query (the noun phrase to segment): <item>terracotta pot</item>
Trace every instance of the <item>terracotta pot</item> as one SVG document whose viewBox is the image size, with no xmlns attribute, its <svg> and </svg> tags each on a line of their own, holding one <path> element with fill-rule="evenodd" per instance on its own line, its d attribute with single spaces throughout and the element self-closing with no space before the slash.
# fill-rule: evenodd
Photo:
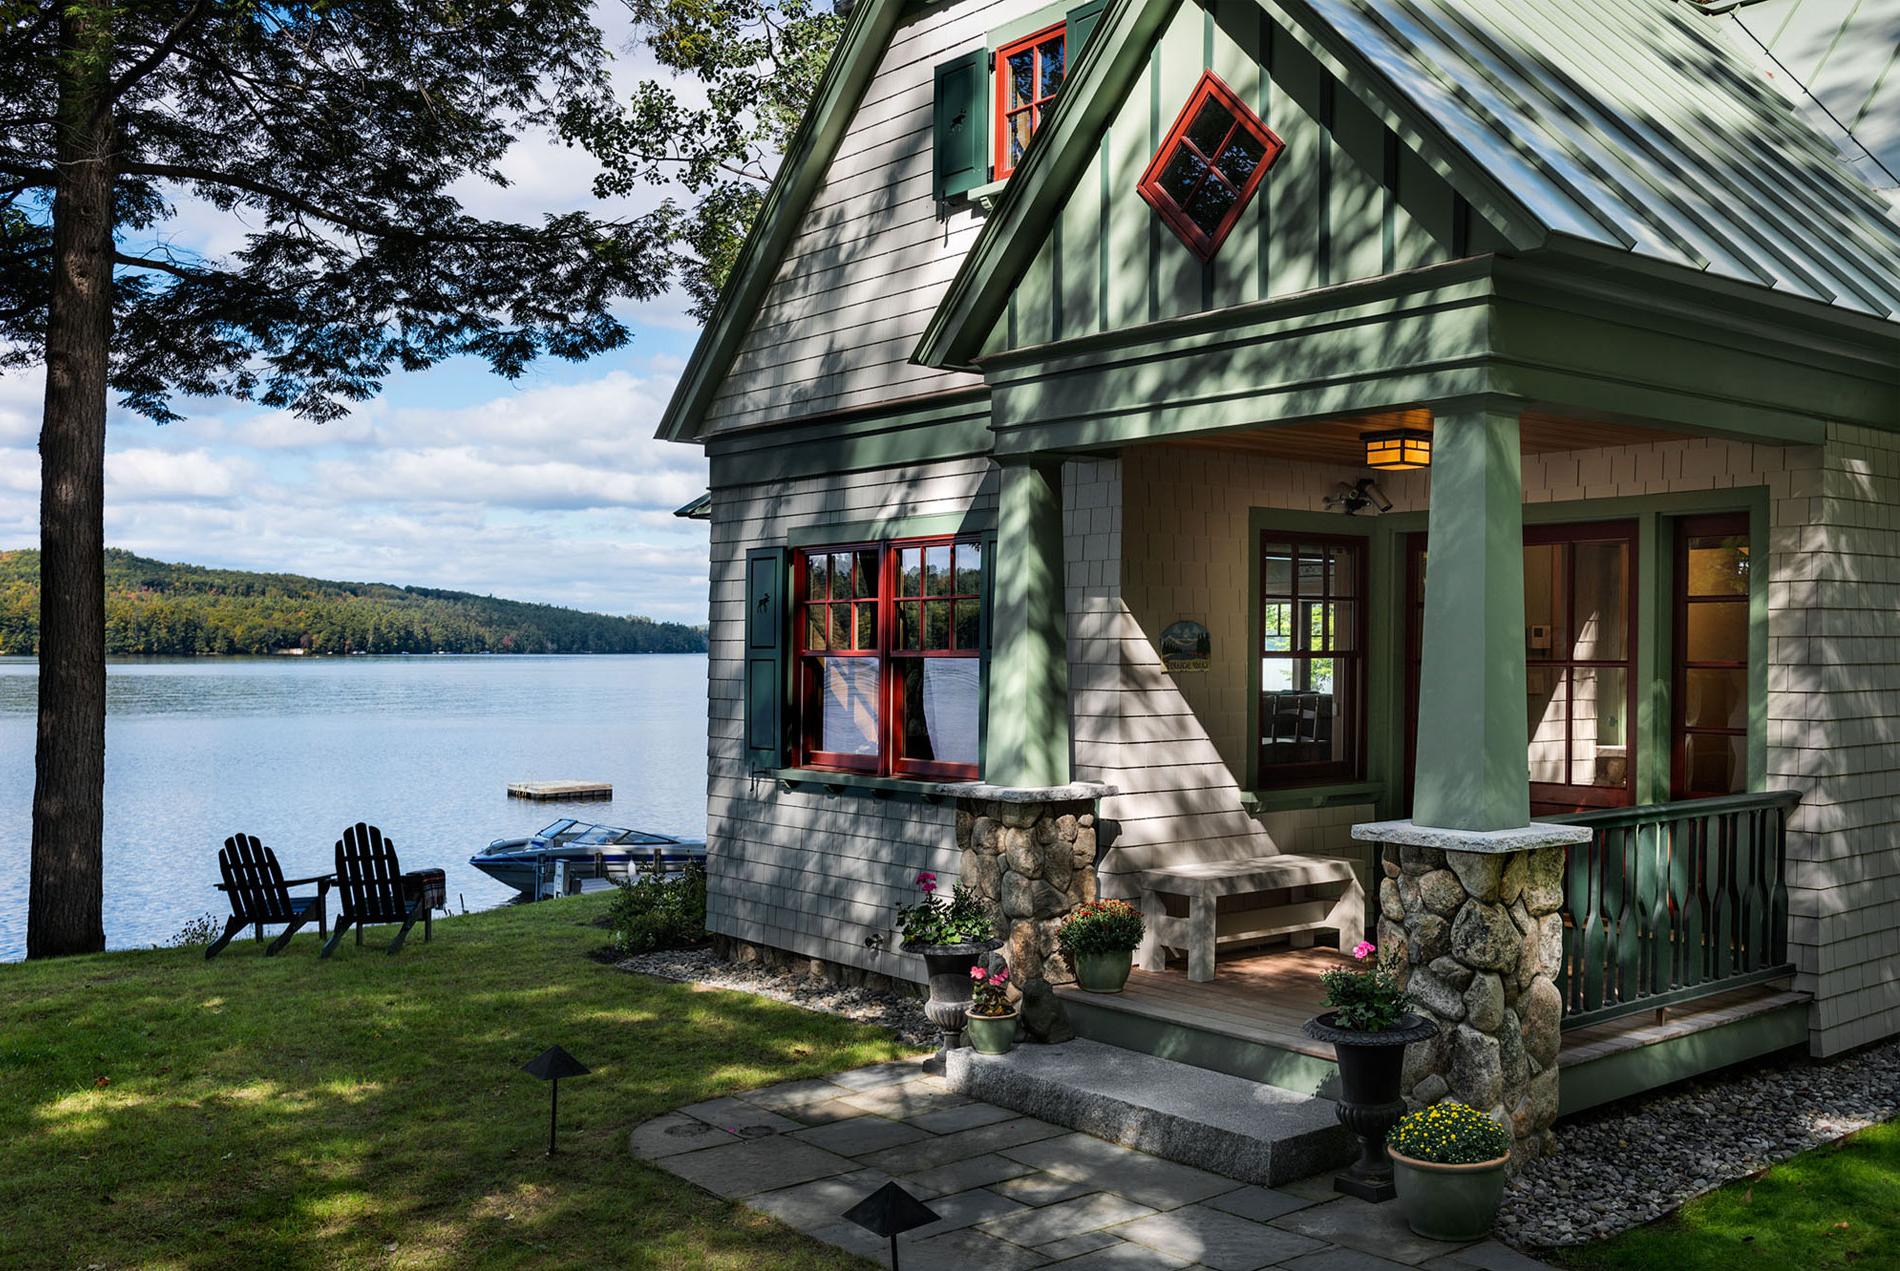
<svg viewBox="0 0 1900 1271">
<path fill-rule="evenodd" d="M 1491 1233 L 1507 1181 L 1508 1154 L 1491 1161 L 1466 1164 L 1445 1164 L 1416 1160 L 1388 1148 L 1400 1208 L 1414 1232 L 1430 1239 L 1464 1243 L 1485 1239 Z"/>
<path fill-rule="evenodd" d="M 1013 1048 L 1020 1012 L 1012 1009 L 1007 1015 L 994 1016 L 966 1015 L 964 1033 L 972 1049 L 981 1054 L 992 1055 L 1006 1054 Z"/>
<path fill-rule="evenodd" d="M 1123 990 L 1132 968 L 1132 950 L 1078 954 L 1071 957 L 1077 985 L 1086 991 L 1100 993 L 1119 993 Z"/>
</svg>

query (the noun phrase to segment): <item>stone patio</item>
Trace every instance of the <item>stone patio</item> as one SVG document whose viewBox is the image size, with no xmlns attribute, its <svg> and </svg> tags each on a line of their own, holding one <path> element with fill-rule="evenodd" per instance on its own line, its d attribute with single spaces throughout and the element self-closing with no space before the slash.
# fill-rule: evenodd
<svg viewBox="0 0 1900 1271">
<path fill-rule="evenodd" d="M 1394 1205 L 1375 1206 L 1333 1193 L 1329 1175 L 1274 1188 L 1243 1184 L 961 1096 L 911 1063 L 899 1061 L 689 1106 L 644 1123 L 631 1134 L 635 1155 L 721 1196 L 740 1200 L 806 1233 L 885 1265 L 888 1243 L 842 1221 L 840 1214 L 892 1178 L 942 1216 L 900 1240 L 906 1271 L 1002 1271 L 1055 1265 L 1080 1271 L 1098 1268 L 1206 1268 L 1212 1271 L 1392 1271 L 1411 1266 L 1437 1271 L 1520 1271 L 1545 1266 L 1494 1241 L 1462 1246 L 1421 1239 L 1408 1230 Z"/>
</svg>

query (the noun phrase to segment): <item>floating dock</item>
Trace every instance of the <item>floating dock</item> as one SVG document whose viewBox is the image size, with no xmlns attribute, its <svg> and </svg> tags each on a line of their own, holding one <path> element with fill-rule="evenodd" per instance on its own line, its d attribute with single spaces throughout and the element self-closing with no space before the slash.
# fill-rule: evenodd
<svg viewBox="0 0 1900 1271">
<path fill-rule="evenodd" d="M 506 788 L 508 797 L 539 801 L 566 801 L 611 800 L 613 796 L 612 783 L 575 780 L 512 782 Z"/>
</svg>

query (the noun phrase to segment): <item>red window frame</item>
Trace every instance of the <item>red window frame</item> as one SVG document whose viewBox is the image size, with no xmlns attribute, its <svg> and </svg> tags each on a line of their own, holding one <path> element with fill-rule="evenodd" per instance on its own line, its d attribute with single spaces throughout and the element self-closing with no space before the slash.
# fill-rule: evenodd
<svg viewBox="0 0 1900 1271">
<path fill-rule="evenodd" d="M 1739 605 L 1747 615 L 1753 586 L 1740 592 L 1694 596 L 1690 594 L 1689 553 L 1692 540 L 1707 538 L 1751 538 L 1750 518 L 1746 512 L 1682 518 L 1675 523 L 1674 568 L 1674 665 L 1672 683 L 1671 759 L 1671 798 L 1682 800 L 1721 796 L 1746 790 L 1748 781 L 1746 717 L 1742 728 L 1687 724 L 1688 676 L 1691 670 L 1742 671 L 1744 679 L 1744 704 L 1748 699 L 1747 675 L 1751 661 L 1692 660 L 1688 656 L 1688 628 L 1691 607 L 1705 605 Z M 1743 761 L 1738 789 L 1731 791 L 1697 790 L 1687 761 L 1688 741 L 1693 736 L 1718 736 L 1743 738 Z M 1754 556 L 1751 543 L 1750 560 L 1752 570 Z"/>
<path fill-rule="evenodd" d="M 981 660 L 983 542 L 978 537 L 963 535 L 810 546 L 794 553 L 793 614 L 795 761 L 800 767 L 883 776 L 955 780 L 978 778 L 980 765 L 912 757 L 906 753 L 905 670 L 929 659 Z M 865 755 L 822 750 L 818 728 L 823 715 L 815 707 L 823 659 L 840 657 L 861 658 L 876 663 L 877 754 Z M 875 587 L 870 593 L 839 600 L 831 592 L 815 601 L 811 595 L 811 558 L 849 554 L 856 558 L 875 552 Z M 922 569 L 932 548 L 950 549 L 950 590 L 907 592 L 900 564 L 905 551 L 919 550 Z M 956 583 L 961 548 L 975 548 L 977 590 L 965 590 Z M 851 613 L 851 646 L 840 648 L 832 637 L 836 611 L 848 606 Z M 930 610 L 944 605 L 946 647 L 930 649 Z M 812 642 L 811 609 L 816 605 L 826 609 L 826 640 L 821 648 Z M 904 617 L 916 613 L 916 640 L 913 648 Z M 873 606 L 867 642 L 862 609 Z M 972 615 L 968 622 L 958 622 L 964 612 Z"/>
<path fill-rule="evenodd" d="M 1139 181 L 1138 192 L 1203 263 L 1215 255 L 1247 207 L 1262 181 L 1286 148 L 1284 141 L 1211 70 L 1205 72 Z M 1233 120 L 1212 154 L 1218 157 L 1240 133 L 1246 133 L 1261 145 L 1262 155 L 1244 181 L 1236 183 L 1189 134 L 1206 103 L 1217 100 Z M 1187 204 L 1211 180 L 1236 192 L 1231 206 L 1211 230 L 1205 230 L 1190 217 Z M 1162 181 L 1177 152 L 1185 148 L 1205 169 L 1189 189 L 1187 200 L 1177 200 Z"/>
<path fill-rule="evenodd" d="M 1625 676 L 1626 745 L 1624 782 L 1619 786 L 1589 786 L 1576 784 L 1531 782 L 1528 790 L 1533 815 L 1554 815 L 1633 805 L 1642 733 L 1636 725 L 1638 693 L 1636 667 L 1639 624 L 1640 567 L 1637 522 L 1625 520 L 1524 526 L 1524 547 L 1600 542 L 1622 542 L 1627 556 L 1625 653 L 1623 659 L 1526 658 L 1527 675 L 1537 667 L 1557 669 L 1569 677 L 1576 668 L 1621 668 Z M 1405 745 L 1406 807 L 1409 811 L 1416 770 L 1419 691 L 1422 678 L 1422 634 L 1429 537 L 1425 532 L 1406 535 Z M 1575 570 L 1565 568 L 1568 587 L 1562 603 L 1566 624 L 1574 606 Z M 1564 772 L 1572 773 L 1570 724 L 1567 705 Z"/>
<path fill-rule="evenodd" d="M 1033 139 L 1047 109 L 1052 107 L 1067 79 L 1068 61 L 1066 22 L 1060 21 L 1000 47 L 994 53 L 992 65 L 996 96 L 994 116 L 996 121 L 993 180 L 1001 180 L 1009 176 L 1017 165 L 1011 162 L 1008 143 L 1011 119 L 1027 113 L 1030 123 L 1029 138 Z M 1031 99 L 1025 104 L 1012 109 L 1009 103 L 1010 78 L 1007 71 L 1009 59 L 1026 49 L 1030 51 L 1032 60 Z M 1053 91 L 1044 92 L 1044 59 L 1038 49 L 1055 35 L 1063 38 L 1063 76 Z"/>
</svg>

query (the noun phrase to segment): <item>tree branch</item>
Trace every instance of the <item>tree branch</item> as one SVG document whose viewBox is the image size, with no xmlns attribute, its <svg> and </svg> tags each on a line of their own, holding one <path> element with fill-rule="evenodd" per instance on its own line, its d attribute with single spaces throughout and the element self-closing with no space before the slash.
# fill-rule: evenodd
<svg viewBox="0 0 1900 1271">
<path fill-rule="evenodd" d="M 108 102 L 116 102 L 125 92 L 166 60 L 184 35 L 205 13 L 204 0 L 194 0 L 192 6 L 171 28 L 146 56 L 134 64 L 112 84 L 107 95 Z"/>
<path fill-rule="evenodd" d="M 114 262 L 121 265 L 171 274 L 182 279 L 192 280 L 203 277 L 202 272 L 194 270 L 166 261 L 134 256 L 114 251 L 113 256 Z"/>
</svg>

